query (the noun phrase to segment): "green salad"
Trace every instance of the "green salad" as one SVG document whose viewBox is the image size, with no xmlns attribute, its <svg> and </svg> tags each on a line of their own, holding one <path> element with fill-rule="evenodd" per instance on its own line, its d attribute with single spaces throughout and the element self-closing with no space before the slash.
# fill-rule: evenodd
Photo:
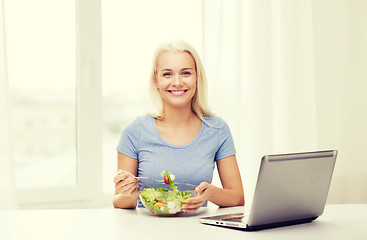
<svg viewBox="0 0 367 240">
<path fill-rule="evenodd" d="M 176 214 L 181 213 L 181 206 L 187 203 L 186 200 L 191 197 L 190 191 L 179 191 L 174 183 L 175 176 L 166 170 L 161 173 L 161 175 L 164 179 L 164 182 L 173 190 L 169 190 L 164 188 L 153 189 L 155 188 L 147 188 L 143 189 L 140 195 L 141 200 L 146 208 L 150 211 L 158 215 L 163 216 L 168 216 Z"/>
</svg>

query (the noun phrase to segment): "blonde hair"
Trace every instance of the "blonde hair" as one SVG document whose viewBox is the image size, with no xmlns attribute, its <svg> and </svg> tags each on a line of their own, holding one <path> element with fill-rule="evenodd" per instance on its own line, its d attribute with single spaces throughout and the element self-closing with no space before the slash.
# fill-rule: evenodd
<svg viewBox="0 0 367 240">
<path fill-rule="evenodd" d="M 191 108 L 193 112 L 195 112 L 198 117 L 206 123 L 205 117 L 208 116 L 213 115 L 209 109 L 207 101 L 207 81 L 203 65 L 201 61 L 199 56 L 196 51 L 192 46 L 185 42 L 176 40 L 162 45 L 158 47 L 153 56 L 153 67 L 151 72 L 150 81 L 150 91 L 151 97 L 158 111 L 155 113 L 151 113 L 152 116 L 158 119 L 164 119 L 163 104 L 162 99 L 158 90 L 155 84 L 155 79 L 157 72 L 157 64 L 158 58 L 162 52 L 169 51 L 181 52 L 185 52 L 189 53 L 192 57 L 195 63 L 195 68 L 197 76 L 196 87 L 196 91 L 192 99 Z"/>
</svg>

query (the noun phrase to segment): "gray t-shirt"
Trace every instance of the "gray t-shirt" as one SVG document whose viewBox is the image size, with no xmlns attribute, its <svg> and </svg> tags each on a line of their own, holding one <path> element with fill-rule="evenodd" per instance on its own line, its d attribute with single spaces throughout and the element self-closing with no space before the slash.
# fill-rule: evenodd
<svg viewBox="0 0 367 240">
<path fill-rule="evenodd" d="M 135 118 L 133 122 L 126 126 L 122 133 L 116 150 L 130 157 L 138 160 L 138 177 L 148 177 L 156 179 L 162 179 L 160 174 L 163 170 L 167 170 L 175 175 L 175 182 L 180 183 L 188 183 L 196 186 L 205 181 L 211 184 L 213 176 L 213 172 L 215 165 L 215 161 L 234 155 L 236 153 L 231 132 L 226 122 L 220 118 L 214 116 L 206 117 L 207 125 L 203 120 L 201 128 L 199 133 L 193 141 L 185 145 L 173 145 L 168 143 L 160 136 L 156 126 L 155 118 L 148 114 Z"/>
</svg>

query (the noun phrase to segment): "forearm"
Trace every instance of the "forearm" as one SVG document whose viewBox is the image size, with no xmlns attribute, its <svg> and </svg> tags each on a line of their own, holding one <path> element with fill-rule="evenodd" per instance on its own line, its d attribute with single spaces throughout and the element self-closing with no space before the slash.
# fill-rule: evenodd
<svg viewBox="0 0 367 240">
<path fill-rule="evenodd" d="M 207 189 L 208 193 L 208 200 L 213 203 L 219 206 L 224 207 L 239 206 L 243 206 L 245 202 L 244 197 L 244 193 L 242 188 L 238 189 L 225 189 L 219 188 L 211 184 L 210 183 L 210 187 Z"/>
<path fill-rule="evenodd" d="M 137 204 L 137 200 L 138 196 L 134 195 L 129 196 L 125 196 L 118 193 L 114 195 L 113 200 L 113 204 L 114 208 L 130 209 L 135 208 L 136 208 Z"/>
</svg>

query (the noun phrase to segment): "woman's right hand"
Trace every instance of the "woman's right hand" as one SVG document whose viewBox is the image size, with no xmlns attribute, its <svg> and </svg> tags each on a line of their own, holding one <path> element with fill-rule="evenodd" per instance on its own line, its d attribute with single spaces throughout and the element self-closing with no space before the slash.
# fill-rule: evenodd
<svg viewBox="0 0 367 240">
<path fill-rule="evenodd" d="M 116 174 L 114 178 L 115 186 L 115 192 L 120 194 L 124 196 L 128 196 L 137 195 L 138 193 L 138 183 L 139 179 L 134 176 L 134 175 L 127 171 L 119 169 Z"/>
</svg>

